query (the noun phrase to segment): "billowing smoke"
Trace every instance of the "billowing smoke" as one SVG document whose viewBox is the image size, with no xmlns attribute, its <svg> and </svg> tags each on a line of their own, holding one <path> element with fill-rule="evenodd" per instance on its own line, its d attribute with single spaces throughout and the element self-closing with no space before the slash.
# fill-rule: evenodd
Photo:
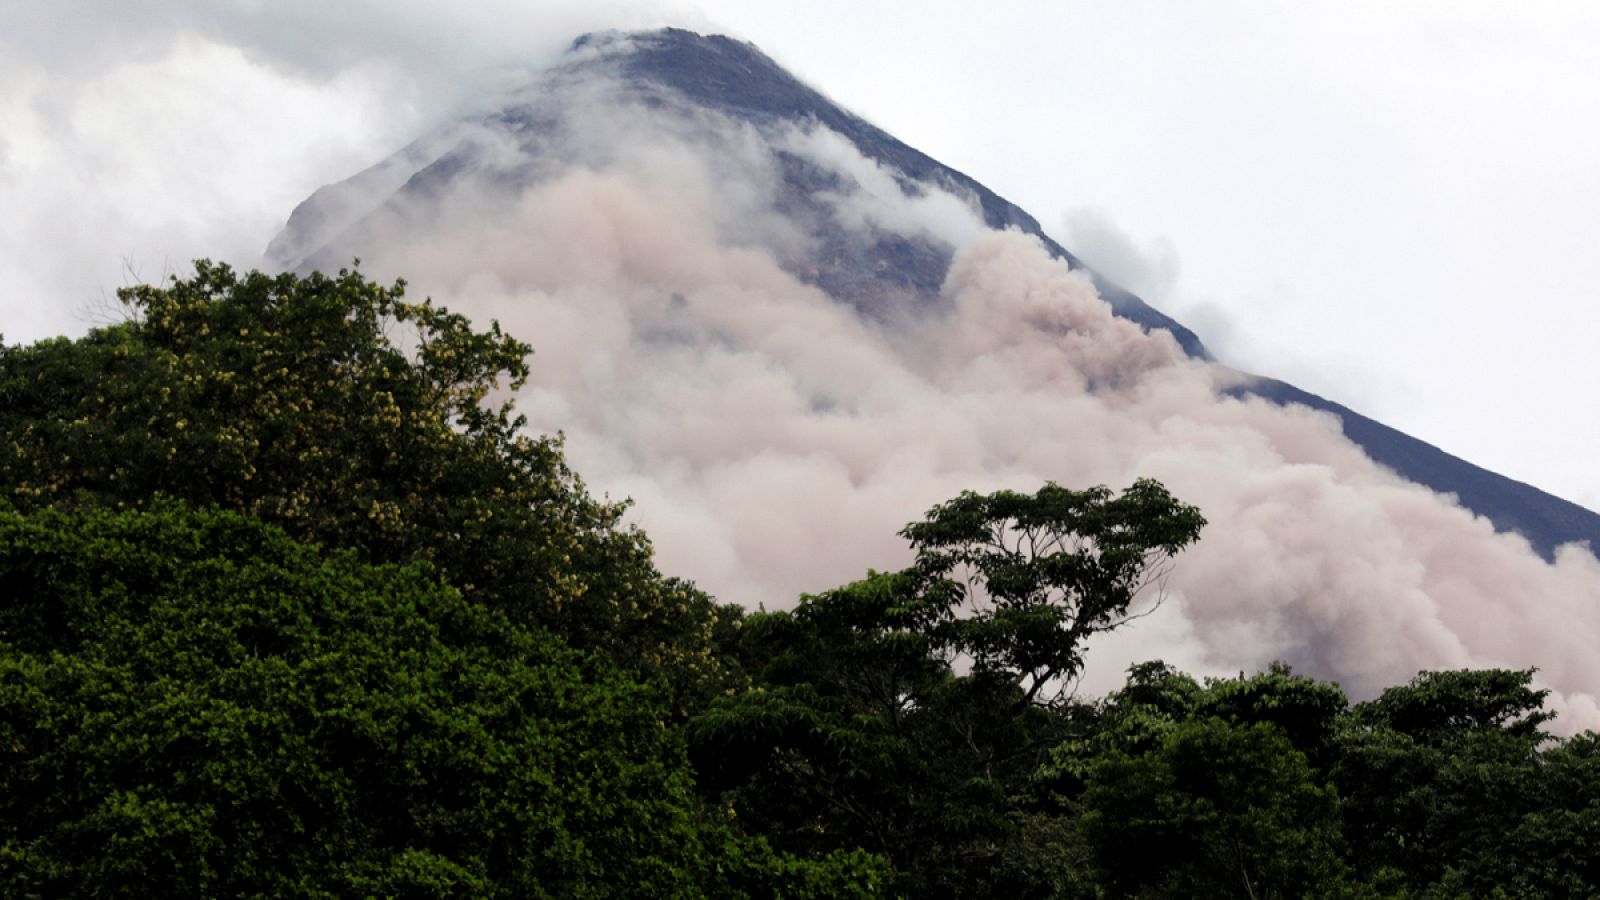
<svg viewBox="0 0 1600 900">
<path fill-rule="evenodd" d="M 740 125 L 661 94 L 644 99 L 614 84 L 591 84 L 575 112 L 536 129 L 487 125 L 460 139 L 471 176 L 454 175 L 448 193 L 403 194 L 333 244 L 335 254 L 361 255 L 370 274 L 408 277 L 416 292 L 504 327 L 536 346 L 532 380 L 518 401 L 536 431 L 564 431 L 571 460 L 595 490 L 636 500 L 635 515 L 654 540 L 662 568 L 745 606 L 789 607 L 800 596 L 909 561 L 897 529 L 961 490 L 1034 489 L 1048 479 L 1074 487 L 1154 476 L 1210 519 L 1200 543 L 1180 558 L 1161 609 L 1092 648 L 1086 690 L 1114 685 L 1128 661 L 1158 657 L 1202 673 L 1255 669 L 1280 658 L 1366 697 L 1425 668 L 1538 665 L 1568 728 L 1600 727 L 1600 563 L 1585 547 L 1563 547 L 1552 564 L 1447 498 L 1406 482 L 1370 461 L 1326 414 L 1228 395 L 1242 375 L 1185 356 L 1170 337 L 1114 317 L 1086 279 L 1050 257 L 1034 238 L 985 229 L 965 199 L 882 168 L 840 137 L 817 127 Z M 911 313 L 866 317 L 805 282 L 820 238 L 784 215 L 780 152 L 829 174 L 828 227 L 863 236 L 891 232 L 934 242 L 954 253 L 938 302 Z"/>
</svg>

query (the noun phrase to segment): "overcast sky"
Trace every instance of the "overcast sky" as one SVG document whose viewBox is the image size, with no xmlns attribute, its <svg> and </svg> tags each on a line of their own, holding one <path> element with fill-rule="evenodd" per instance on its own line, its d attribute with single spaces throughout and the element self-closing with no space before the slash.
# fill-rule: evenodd
<svg viewBox="0 0 1600 900">
<path fill-rule="evenodd" d="M 1600 507 L 1600 415 L 1591 397 L 1600 374 L 1600 6 L 1588 3 L 1144 2 L 753 2 L 749 0 L 643 3 L 478 3 L 453 12 L 434 2 L 0 2 L 0 330 L 9 342 L 83 330 L 116 314 L 107 301 L 119 285 L 181 271 L 195 255 L 252 265 L 295 204 L 318 186 L 350 175 L 553 55 L 583 29 L 676 24 L 744 37 L 846 106 L 1022 205 L 1064 243 L 1197 331 L 1226 363 L 1293 381 L 1478 463 L 1593 507 Z"/>
</svg>

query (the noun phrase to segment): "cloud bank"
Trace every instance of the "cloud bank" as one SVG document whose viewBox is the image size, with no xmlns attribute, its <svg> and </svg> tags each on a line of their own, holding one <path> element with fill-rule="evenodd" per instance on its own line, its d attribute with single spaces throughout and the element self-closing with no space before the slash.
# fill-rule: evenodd
<svg viewBox="0 0 1600 900">
<path fill-rule="evenodd" d="M 332 245 L 375 275 L 408 277 L 415 290 L 481 319 L 493 318 L 536 347 L 531 383 L 518 401 L 536 431 L 565 431 L 570 459 L 596 490 L 631 498 L 665 569 L 745 606 L 788 607 L 800 596 L 909 561 L 898 528 L 957 491 L 1105 483 L 1120 488 L 1140 476 L 1156 477 L 1210 519 L 1199 544 L 1179 558 L 1163 609 L 1092 647 L 1086 689 L 1114 686 L 1126 662 L 1159 657 L 1194 670 L 1224 673 L 1284 660 L 1366 697 L 1423 669 L 1538 665 L 1568 729 L 1600 727 L 1600 563 L 1585 547 L 1562 548 L 1553 565 L 1456 504 L 1374 465 L 1328 415 L 1225 395 L 1236 374 L 1185 357 L 1170 338 L 1115 318 L 1090 285 L 1022 234 L 986 231 L 959 198 L 884 170 L 834 134 L 789 125 L 760 131 L 655 96 L 650 103 L 614 86 L 595 84 L 577 113 L 552 126 L 473 139 L 495 151 L 469 154 L 447 192 L 403 193 Z M 865 318 L 806 282 L 819 240 L 776 212 L 785 191 L 775 147 L 835 175 L 829 227 L 862 232 L 896 230 L 937 242 L 953 255 L 938 303 L 892 321 Z"/>
<path fill-rule="evenodd" d="M 117 315 L 115 288 L 185 272 L 199 256 L 252 267 L 293 206 L 319 187 L 383 158 L 420 132 L 463 113 L 548 64 L 583 30 L 702 21 L 674 0 L 547 0 L 536 5 L 505 0 L 450 6 L 405 0 L 332 3 L 288 0 L 271 4 L 204 0 L 125 4 L 108 0 L 55 0 L 49 3 L 4 3 L 0 36 L 0 263 L 0 332 L 11 343 L 82 331 Z"/>
</svg>

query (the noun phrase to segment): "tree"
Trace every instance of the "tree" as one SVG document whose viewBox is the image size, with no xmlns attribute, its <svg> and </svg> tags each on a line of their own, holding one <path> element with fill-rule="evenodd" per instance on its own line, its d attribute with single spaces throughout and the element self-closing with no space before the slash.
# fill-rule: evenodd
<svg viewBox="0 0 1600 900">
<path fill-rule="evenodd" d="M 1096 852 L 1105 885 L 1117 896 L 1163 897 L 1232 896 L 1253 898 L 1331 896 L 1344 875 L 1339 852 L 1335 793 L 1317 780 L 1303 753 L 1295 750 L 1281 730 L 1267 723 L 1236 724 L 1217 717 L 1199 717 L 1177 724 L 1149 751 L 1132 754 L 1113 749 L 1094 761 L 1084 799 L 1084 827 Z"/>
<path fill-rule="evenodd" d="M 1364 725 L 1391 729 L 1423 742 L 1437 744 L 1453 742 L 1476 734 L 1499 734 L 1526 741 L 1535 746 L 1549 738 L 1542 728 L 1554 715 L 1543 707 L 1549 691 L 1532 688 L 1533 669 L 1517 671 L 1491 670 L 1422 671 L 1407 685 L 1385 689 L 1377 699 L 1357 706 L 1354 718 Z"/>
<path fill-rule="evenodd" d="M 1515 883 L 1556 885 L 1571 868 L 1550 869 L 1549 862 L 1561 857 L 1547 837 L 1549 825 L 1585 827 L 1556 811 L 1572 809 L 1573 795 L 1546 793 L 1547 780 L 1558 770 L 1546 761 L 1564 758 L 1560 750 L 1541 755 L 1539 747 L 1551 740 L 1541 727 L 1551 716 L 1542 706 L 1547 692 L 1532 688 L 1533 670 L 1420 672 L 1410 683 L 1385 690 L 1377 699 L 1356 705 L 1340 729 L 1333 779 L 1343 797 L 1344 830 L 1359 868 L 1370 876 L 1395 878 L 1417 893 L 1440 891 L 1446 896 L 1475 895 Z M 1543 888 L 1515 892 L 1514 896 L 1549 896 Z M 1512 847 L 1544 849 L 1524 856 L 1505 852 Z M 1506 843 L 1515 834 L 1520 843 Z"/>
<path fill-rule="evenodd" d="M 559 438 L 529 438 L 502 391 L 522 385 L 529 346 L 429 303 L 406 302 L 403 282 L 385 288 L 347 270 L 336 277 L 246 274 L 200 261 L 192 278 L 119 291 L 131 318 L 83 337 L 0 347 L 0 495 L 24 510 L 89 503 L 140 509 L 163 498 L 233 509 L 277 526 L 298 540 L 355 551 L 372 563 L 430 562 L 466 597 L 556 631 L 572 644 L 672 684 L 682 710 L 736 683 L 712 645 L 738 613 L 655 571 L 646 537 L 621 523 L 623 505 L 595 501 L 563 461 Z"/>
<path fill-rule="evenodd" d="M 1336 756 L 1336 737 L 1350 702 L 1338 685 L 1294 674 L 1288 665 L 1277 661 L 1266 671 L 1247 678 L 1210 680 L 1195 710 L 1195 715 L 1218 717 L 1237 724 L 1268 723 L 1276 727 L 1307 760 L 1320 777 L 1325 777 Z"/>
<path fill-rule="evenodd" d="M 1017 829 L 1046 817 L 1022 801 L 1074 719 L 1070 703 L 1037 701 L 1047 682 L 1076 673 L 1085 636 L 1121 624 L 1140 587 L 1160 576 L 1171 556 L 1194 539 L 1204 520 L 1154 482 L 1141 481 L 1116 498 L 1103 487 L 1075 493 L 1050 484 L 1034 496 L 1003 492 L 985 497 L 965 493 L 902 532 L 919 552 L 916 564 L 900 573 L 879 574 L 802 601 L 794 611 L 750 616 L 740 636 L 740 655 L 753 689 L 719 700 L 689 724 L 690 748 L 702 785 L 780 849 L 810 853 L 860 846 L 886 856 L 898 871 L 897 891 L 918 896 L 973 896 L 1004 889 L 1020 898 L 1064 882 L 1062 853 L 1015 837 Z M 959 568 L 972 576 L 963 583 L 947 577 Z M 956 667 L 962 654 L 973 664 Z"/>
<path fill-rule="evenodd" d="M 1082 823 L 1104 886 L 1115 895 L 1162 897 L 1220 896 L 1269 897 L 1337 896 L 1346 884 L 1347 868 L 1341 856 L 1337 796 L 1322 768 L 1329 759 L 1333 733 L 1347 703 L 1338 687 L 1295 675 L 1284 664 L 1245 679 L 1208 679 L 1203 685 L 1161 662 L 1132 666 L 1126 686 L 1100 704 L 1098 725 L 1087 739 L 1060 746 L 1056 764 L 1082 776 Z"/>
<path fill-rule="evenodd" d="M 751 690 L 723 699 L 689 723 L 690 746 L 702 787 L 736 810 L 740 822 L 784 850 L 811 855 L 857 846 L 888 857 L 897 869 L 896 891 L 921 896 L 960 896 L 972 875 L 991 864 L 1008 829 L 1006 786 L 1020 781 L 1041 760 L 1041 734 L 1052 726 L 1048 714 L 1035 708 L 1017 716 L 1015 688 L 995 680 L 956 676 L 923 633 L 895 627 L 898 576 L 879 575 L 806 600 L 793 612 L 751 616 L 741 634 L 754 682 Z"/>
<path fill-rule="evenodd" d="M 707 867 L 690 778 L 676 733 L 664 729 L 660 695 L 481 604 L 468 602 L 427 564 L 369 566 L 349 551 L 322 551 L 239 513 L 189 510 L 169 501 L 142 511 L 0 511 L 0 803 L 0 876 L 10 896 L 400 895 L 461 896 L 694 895 L 717 880 Z"/>
<path fill-rule="evenodd" d="M 1135 616 L 1129 611 L 1141 590 L 1160 584 L 1174 555 L 1195 541 L 1206 522 L 1197 509 L 1177 501 L 1156 481 L 1141 478 L 1117 497 L 1102 485 L 1078 492 L 1050 483 L 1031 496 L 1010 491 L 981 495 L 969 492 L 929 510 L 926 519 L 901 531 L 919 555 L 910 573 L 917 577 L 923 601 L 937 615 L 952 647 L 969 656 L 976 672 L 998 674 L 1018 682 L 1029 702 L 1049 695 L 1047 688 L 1071 682 L 1081 669 L 1083 643 L 1092 635 L 1118 628 Z"/>
<path fill-rule="evenodd" d="M 738 628 L 738 612 L 655 570 L 644 534 L 621 524 L 622 505 L 594 501 L 562 460 L 559 438 L 528 438 L 509 404 L 490 400 L 525 377 L 524 344 L 360 277 L 244 275 L 201 261 L 193 278 L 122 291 L 131 319 L 80 338 L 0 348 L 0 879 L 17 896 L 118 895 L 827 897 L 876 895 L 884 861 L 852 847 L 802 860 L 746 835 L 692 791 L 681 718 L 742 682 L 719 649 Z"/>
</svg>

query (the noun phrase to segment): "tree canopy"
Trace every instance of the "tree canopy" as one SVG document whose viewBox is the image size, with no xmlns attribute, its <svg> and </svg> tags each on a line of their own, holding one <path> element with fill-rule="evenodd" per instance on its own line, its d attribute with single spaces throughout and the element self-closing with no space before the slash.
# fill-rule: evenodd
<svg viewBox="0 0 1600 900">
<path fill-rule="evenodd" d="M 0 348 L 0 448 L 0 494 L 21 509 L 83 502 L 138 509 L 165 498 L 244 512 L 310 543 L 355 550 L 372 563 L 430 561 L 463 595 L 557 632 L 577 646 L 606 653 L 618 664 L 666 677 L 684 694 L 718 694 L 729 677 L 710 650 L 713 633 L 738 612 L 655 570 L 646 537 L 620 523 L 624 506 L 594 500 L 564 462 L 559 437 L 528 437 L 508 398 L 526 377 L 529 347 L 491 326 L 479 332 L 465 318 L 429 303 L 406 302 L 403 282 L 385 288 L 350 270 L 336 277 L 248 274 L 200 261 L 192 278 L 121 290 L 129 320 L 82 337 Z"/>
<path fill-rule="evenodd" d="M 1083 644 L 1090 636 L 1125 625 L 1136 596 L 1147 587 L 1158 586 L 1173 556 L 1196 540 L 1206 522 L 1197 509 L 1176 500 L 1157 482 L 1143 478 L 1117 496 L 1103 485 L 1076 491 L 1050 483 L 1031 496 L 1008 490 L 985 495 L 967 492 L 930 510 L 923 521 L 910 524 L 902 532 L 918 555 L 909 573 L 920 604 L 940 621 L 951 647 L 968 656 L 979 674 L 998 674 L 1017 682 L 1031 702 L 1051 685 L 1071 680 L 1081 671 Z"/>
<path fill-rule="evenodd" d="M 0 629 L 6 648 L 0 668 L 0 875 L 12 896 L 280 895 L 577 896 L 612 882 L 656 886 L 640 895 L 693 895 L 703 881 L 689 778 L 656 693 L 580 656 L 548 636 L 511 625 L 504 613 L 466 600 L 427 564 L 369 566 L 349 551 L 323 552 L 242 514 L 163 505 L 144 511 L 0 512 Z"/>
<path fill-rule="evenodd" d="M 110 895 L 507 896 L 847 896 L 871 892 L 882 864 L 862 851 L 786 857 L 697 797 L 677 722 L 740 680 L 716 649 L 740 613 L 655 570 L 645 536 L 621 523 L 622 506 L 592 500 L 563 461 L 558 439 L 525 437 L 508 403 L 490 404 L 492 391 L 521 383 L 525 345 L 359 276 L 268 276 L 199 263 L 194 278 L 122 291 L 130 319 L 79 338 L 0 347 L 0 798 L 0 880 L 19 896 Z"/>
</svg>

